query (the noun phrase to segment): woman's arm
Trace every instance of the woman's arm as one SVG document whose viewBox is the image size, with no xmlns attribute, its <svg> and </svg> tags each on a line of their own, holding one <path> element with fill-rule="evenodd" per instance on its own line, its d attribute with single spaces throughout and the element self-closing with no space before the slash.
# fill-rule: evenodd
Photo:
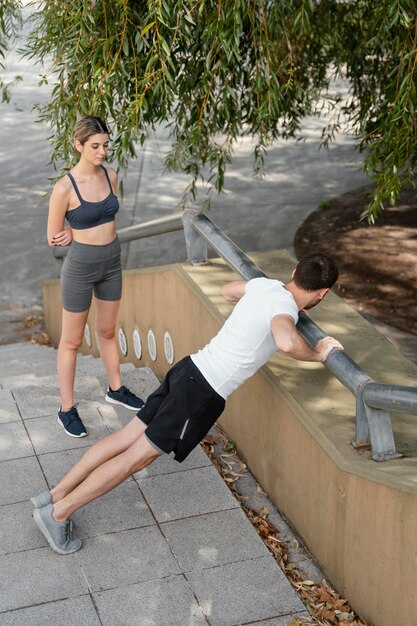
<svg viewBox="0 0 417 626">
<path fill-rule="evenodd" d="M 71 228 L 65 226 L 65 215 L 67 211 L 69 202 L 70 187 L 63 178 L 55 184 L 52 191 L 49 204 L 49 208 L 47 228 L 47 238 L 49 246 L 62 246 L 69 245 L 72 240 L 72 233 Z"/>
</svg>

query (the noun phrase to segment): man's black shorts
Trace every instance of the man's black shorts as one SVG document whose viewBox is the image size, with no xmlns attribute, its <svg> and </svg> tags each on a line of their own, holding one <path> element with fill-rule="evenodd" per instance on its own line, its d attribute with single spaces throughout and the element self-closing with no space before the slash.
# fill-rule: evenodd
<svg viewBox="0 0 417 626">
<path fill-rule="evenodd" d="M 223 411 L 225 406 L 225 401 L 209 384 L 188 355 L 182 359 L 169 370 L 159 388 L 149 396 L 144 406 L 137 415 L 147 426 L 145 433 L 151 444 L 165 453 L 175 452 L 175 460 L 182 462 L 206 435 Z"/>
</svg>

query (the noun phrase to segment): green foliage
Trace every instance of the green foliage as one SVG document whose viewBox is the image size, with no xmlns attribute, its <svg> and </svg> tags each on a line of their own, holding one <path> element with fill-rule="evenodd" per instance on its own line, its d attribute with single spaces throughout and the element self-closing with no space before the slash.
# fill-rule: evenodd
<svg viewBox="0 0 417 626">
<path fill-rule="evenodd" d="M 0 0 L 0 69 L 4 69 L 4 65 L 3 61 L 6 53 L 9 42 L 15 37 L 21 22 L 21 3 L 14 0 Z M 11 83 L 5 83 L 0 77 L 0 97 L 2 102 L 9 102 L 9 90 Z M 20 80 L 19 76 L 14 80 Z"/>
<path fill-rule="evenodd" d="M 264 148 L 279 135 L 295 135 L 303 116 L 310 112 L 316 95 L 301 54 L 291 44 L 292 30 L 305 30 L 312 7 L 310 3 L 301 3 L 300 12 L 289 17 L 293 2 L 270 3 L 244 0 L 227 0 L 219 3 L 183 0 L 97 2 L 74 0 L 70 5 L 56 0 L 43 4 L 33 15 L 34 23 L 25 54 L 43 62 L 48 69 L 41 82 L 52 81 L 54 85 L 50 102 L 38 107 L 40 120 L 52 125 L 53 164 L 61 161 L 70 165 L 72 157 L 72 130 L 77 118 L 88 113 L 104 116 L 113 126 L 113 155 L 122 169 L 135 153 L 135 142 L 145 142 L 148 131 L 158 123 L 169 122 L 173 145 L 166 161 L 167 167 L 178 169 L 191 175 L 190 195 L 194 197 L 198 178 L 205 178 L 216 191 L 223 189 L 225 169 L 231 158 L 233 141 L 243 133 L 258 137 L 255 153 L 257 171 L 262 171 Z"/>
<path fill-rule="evenodd" d="M 395 202 L 402 184 L 411 181 L 416 157 L 416 81 L 417 37 L 415 0 L 216 0 L 72 0 L 54 0 L 32 4 L 33 27 L 25 48 L 26 55 L 45 64 L 41 81 L 53 84 L 51 101 L 38 107 L 39 119 L 52 127 L 52 163 L 57 167 L 73 164 L 72 131 L 77 118 L 86 114 L 102 115 L 112 127 L 113 158 L 122 170 L 156 124 L 169 124 L 172 146 L 165 165 L 190 175 L 186 198 L 194 202 L 198 180 L 206 181 L 210 190 L 221 191 L 236 138 L 246 135 L 254 137 L 254 173 L 262 174 L 267 147 L 275 138 L 297 136 L 303 117 L 318 112 L 323 102 L 335 111 L 334 121 L 323 129 L 323 144 L 327 144 L 345 120 L 357 138 L 359 148 L 364 151 L 366 171 L 375 178 L 376 191 L 367 215 L 372 222 L 386 202 Z M 347 78 L 352 86 L 349 100 L 342 104 L 339 95 L 331 96 L 327 87 L 332 76 Z M 0 30 L 6 35 L 9 27 L 4 25 L 5 7 L 19 4 L 8 1 L 0 4 Z"/>
<path fill-rule="evenodd" d="M 402 184 L 411 184 L 416 163 L 417 117 L 417 10 L 415 0 L 378 0 L 372 1 L 360 0 L 354 3 L 354 9 L 348 4 L 341 4 L 339 15 L 342 24 L 335 25 L 339 35 L 335 39 L 335 56 L 339 71 L 352 83 L 352 98 L 345 108 L 359 141 L 360 149 L 365 152 L 365 170 L 376 181 L 376 192 L 365 215 L 373 223 L 386 202 L 394 206 Z"/>
</svg>

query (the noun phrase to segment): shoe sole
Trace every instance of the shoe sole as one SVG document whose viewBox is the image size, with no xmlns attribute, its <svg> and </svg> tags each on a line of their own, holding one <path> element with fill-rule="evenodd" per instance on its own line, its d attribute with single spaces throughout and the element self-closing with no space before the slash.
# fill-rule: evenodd
<svg viewBox="0 0 417 626">
<path fill-rule="evenodd" d="M 83 433 L 82 433 L 79 435 L 73 434 L 66 430 L 65 426 L 64 425 L 58 416 L 57 420 L 64 430 L 66 434 L 72 437 L 79 438 L 87 436 L 87 432 Z"/>
<path fill-rule="evenodd" d="M 82 544 L 75 549 L 69 550 L 63 550 L 57 546 L 53 540 L 52 536 L 50 535 L 49 531 L 42 518 L 39 509 L 35 509 L 33 512 L 33 518 L 35 522 L 47 541 L 51 548 L 56 552 L 63 555 L 69 554 L 73 553 L 77 551 L 81 548 Z"/>
<path fill-rule="evenodd" d="M 122 406 L 130 410 L 137 411 L 139 411 L 143 406 L 138 408 L 127 405 L 120 401 L 116 400 L 113 399 L 106 395 L 105 398 L 105 400 L 109 403 Z"/>
</svg>

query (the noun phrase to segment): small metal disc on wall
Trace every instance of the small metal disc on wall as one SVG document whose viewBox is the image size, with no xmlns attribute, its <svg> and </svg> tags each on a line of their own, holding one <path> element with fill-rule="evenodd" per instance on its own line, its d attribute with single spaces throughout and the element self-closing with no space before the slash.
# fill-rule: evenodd
<svg viewBox="0 0 417 626">
<path fill-rule="evenodd" d="M 137 359 L 141 359 L 142 355 L 142 346 L 141 339 L 139 331 L 135 329 L 132 334 L 133 340 L 134 352 Z"/>
<path fill-rule="evenodd" d="M 121 328 L 119 328 L 118 335 L 119 346 L 122 354 L 123 356 L 127 356 L 128 348 L 126 336 L 124 330 Z"/>
<path fill-rule="evenodd" d="M 147 338 L 148 348 L 149 354 L 152 361 L 156 361 L 157 355 L 156 339 L 154 333 L 152 329 L 149 329 L 147 334 Z"/>
<path fill-rule="evenodd" d="M 172 364 L 174 360 L 174 351 L 172 338 L 169 332 L 167 330 L 164 334 L 164 350 L 166 359 L 169 364 Z"/>
<path fill-rule="evenodd" d="M 89 348 L 93 347 L 92 346 L 91 334 L 89 325 L 86 322 L 84 329 L 84 338 L 86 343 Z"/>
</svg>

